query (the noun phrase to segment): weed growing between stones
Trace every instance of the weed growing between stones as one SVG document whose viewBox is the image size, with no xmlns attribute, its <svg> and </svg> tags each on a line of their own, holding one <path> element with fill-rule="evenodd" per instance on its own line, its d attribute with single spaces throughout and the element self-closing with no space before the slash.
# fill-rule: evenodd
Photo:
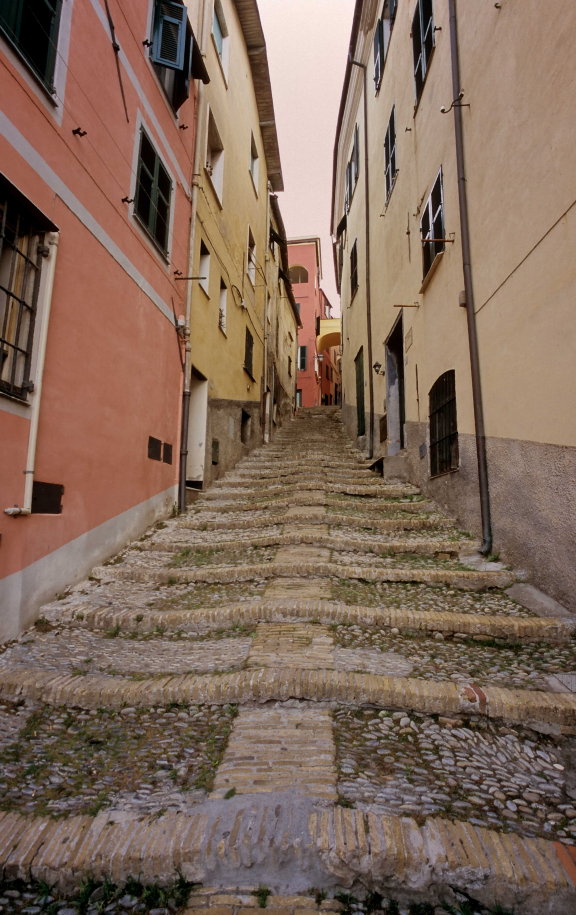
<svg viewBox="0 0 576 915">
<path fill-rule="evenodd" d="M 252 892 L 252 895 L 256 897 L 258 903 L 261 908 L 266 908 L 268 898 L 271 894 L 271 890 L 267 887 L 262 885 Z"/>
<path fill-rule="evenodd" d="M 90 915 L 103 912 L 121 912 L 130 911 L 147 915 L 150 911 L 161 909 L 175 913 L 181 912 L 186 905 L 194 884 L 187 882 L 181 875 L 165 887 L 154 884 L 144 884 L 131 877 L 122 886 L 106 881 L 98 881 L 90 877 L 83 880 L 75 892 L 64 894 L 43 881 L 24 882 L 20 880 L 0 882 L 0 912 L 19 913 L 34 912 L 43 915 L 55 915 L 64 909 L 73 911 L 81 915 Z"/>
</svg>

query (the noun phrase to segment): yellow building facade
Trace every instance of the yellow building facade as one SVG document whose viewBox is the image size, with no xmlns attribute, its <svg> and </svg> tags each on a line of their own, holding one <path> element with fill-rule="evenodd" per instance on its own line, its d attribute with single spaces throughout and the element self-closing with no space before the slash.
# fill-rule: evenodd
<svg viewBox="0 0 576 915">
<path fill-rule="evenodd" d="M 271 195 L 283 189 L 282 177 L 264 37 L 255 0 L 216 0 L 206 3 L 200 30 L 210 83 L 200 90 L 198 110 L 198 148 L 193 179 L 194 211 L 189 306 L 189 348 L 186 375 L 189 385 L 184 420 L 187 424 L 186 487 L 191 489 L 204 487 L 234 464 L 244 453 L 270 435 L 275 411 L 269 377 L 270 360 L 269 343 L 270 327 L 278 312 L 295 341 L 297 316 L 290 302 L 289 282 L 282 279 L 282 262 L 277 201 L 272 202 Z"/>
<path fill-rule="evenodd" d="M 384 457 L 385 474 L 409 476 L 480 536 L 485 554 L 499 551 L 557 598 L 574 607 L 576 576 L 572 555 L 576 537 L 576 430 L 574 354 L 576 339 L 576 261 L 575 148 L 572 135 L 576 70 L 569 43 L 576 27 L 576 6 L 569 0 L 551 0 L 544 16 L 536 0 L 479 3 L 475 0 L 357 0 L 335 144 L 332 225 L 342 304 L 344 420 L 349 431 L 374 459 Z"/>
</svg>

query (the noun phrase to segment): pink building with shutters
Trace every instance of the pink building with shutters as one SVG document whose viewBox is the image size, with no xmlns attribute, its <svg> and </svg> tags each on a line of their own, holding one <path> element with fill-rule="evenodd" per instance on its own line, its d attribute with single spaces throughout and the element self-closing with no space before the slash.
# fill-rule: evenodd
<svg viewBox="0 0 576 915">
<path fill-rule="evenodd" d="M 0 641 L 13 637 L 34 619 L 38 605 L 81 577 L 173 506 L 177 496 L 183 345 L 181 326 L 187 310 L 189 253 L 197 79 L 208 80 L 195 35 L 200 27 L 182 2 L 114 0 L 14 0 L 0 9 L 2 127 L 0 148 Z"/>
<path fill-rule="evenodd" d="M 331 306 L 320 285 L 322 277 L 321 248 L 319 237 L 288 240 L 288 248 L 291 280 L 295 299 L 299 307 L 302 324 L 298 334 L 297 377 L 297 405 L 304 407 L 337 404 L 339 396 L 339 367 L 336 362 L 333 349 L 317 352 L 317 338 L 320 334 L 320 321 L 330 317 Z"/>
</svg>

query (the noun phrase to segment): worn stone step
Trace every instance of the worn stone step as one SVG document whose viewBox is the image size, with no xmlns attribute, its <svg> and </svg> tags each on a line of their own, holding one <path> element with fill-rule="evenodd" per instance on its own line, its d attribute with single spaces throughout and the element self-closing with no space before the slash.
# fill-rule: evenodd
<svg viewBox="0 0 576 915">
<path fill-rule="evenodd" d="M 435 568 L 431 569 L 416 568 L 410 569 L 361 567 L 343 563 L 333 564 L 324 562 L 300 564 L 272 562 L 258 565 L 219 566 L 215 565 L 191 570 L 173 569 L 161 569 L 150 572 L 142 568 L 125 569 L 119 565 L 116 575 L 124 581 L 136 581 L 163 584 L 168 583 L 219 582 L 244 581 L 286 577 L 345 578 L 369 581 L 418 582 L 448 584 L 465 589 L 479 589 L 493 587 L 508 588 L 515 580 L 513 573 L 506 571 L 483 571 Z"/>
<path fill-rule="evenodd" d="M 218 676 L 186 674 L 134 680 L 117 676 L 92 675 L 81 677 L 20 667 L 3 672 L 0 697 L 13 701 L 26 698 L 58 706 L 72 706 L 86 709 L 134 707 L 165 707 L 174 703 L 225 705 L 253 703 L 284 702 L 289 700 L 333 702 L 354 707 L 373 707 L 394 710 L 408 710 L 433 714 L 459 716 L 480 715 L 492 719 L 525 724 L 536 730 L 558 734 L 576 735 L 576 694 L 510 689 L 486 685 L 425 680 L 342 671 L 301 669 L 284 667 L 280 670 L 262 668 L 222 674 Z"/>
<path fill-rule="evenodd" d="M 291 600 L 275 600 L 267 599 L 225 604 L 188 611 L 180 610 L 155 610 L 143 605 L 140 609 L 122 607 L 121 603 L 115 606 L 93 607 L 88 603 L 80 601 L 69 609 L 63 620 L 67 626 L 86 627 L 104 631 L 119 628 L 126 632 L 152 632 L 160 625 L 166 632 L 181 631 L 187 634 L 205 635 L 213 631 L 258 623 L 294 621 L 317 622 L 327 625 L 337 623 L 364 625 L 368 627 L 387 627 L 425 632 L 460 633 L 522 641 L 548 641 L 554 643 L 570 642 L 576 634 L 576 621 L 562 618 L 527 618 L 496 615 L 356 606 L 328 600 L 309 600 L 296 598 Z"/>
</svg>

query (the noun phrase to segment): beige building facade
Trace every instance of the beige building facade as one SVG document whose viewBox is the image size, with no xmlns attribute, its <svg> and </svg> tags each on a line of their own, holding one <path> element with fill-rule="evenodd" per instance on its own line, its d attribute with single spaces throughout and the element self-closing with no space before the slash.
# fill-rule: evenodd
<svg viewBox="0 0 576 915">
<path fill-rule="evenodd" d="M 274 396 L 269 377 L 271 323 L 283 322 L 282 337 L 293 350 L 284 359 L 280 386 L 293 407 L 294 396 L 286 377 L 289 358 L 295 359 L 297 318 L 287 277 L 282 273 L 281 222 L 277 201 L 270 198 L 283 186 L 264 36 L 255 0 L 216 0 L 206 3 L 203 26 L 205 61 L 212 80 L 200 90 L 198 110 L 198 145 L 193 184 L 194 204 L 192 255 L 189 275 L 188 360 L 185 372 L 189 389 L 184 414 L 186 450 L 186 489 L 201 489 L 234 464 L 243 454 L 270 434 L 274 416 Z"/>
<path fill-rule="evenodd" d="M 375 460 L 384 456 L 384 473 L 412 478 L 481 537 L 485 554 L 497 552 L 564 603 L 575 608 L 576 476 L 575 345 L 576 247 L 576 150 L 572 137 L 576 75 L 570 40 L 576 28 L 576 6 L 569 0 L 551 0 L 544 16 L 536 0 L 479 3 L 475 0 L 357 0 L 335 144 L 332 226 L 342 305 L 343 339 L 343 416 L 348 431 Z"/>
</svg>

